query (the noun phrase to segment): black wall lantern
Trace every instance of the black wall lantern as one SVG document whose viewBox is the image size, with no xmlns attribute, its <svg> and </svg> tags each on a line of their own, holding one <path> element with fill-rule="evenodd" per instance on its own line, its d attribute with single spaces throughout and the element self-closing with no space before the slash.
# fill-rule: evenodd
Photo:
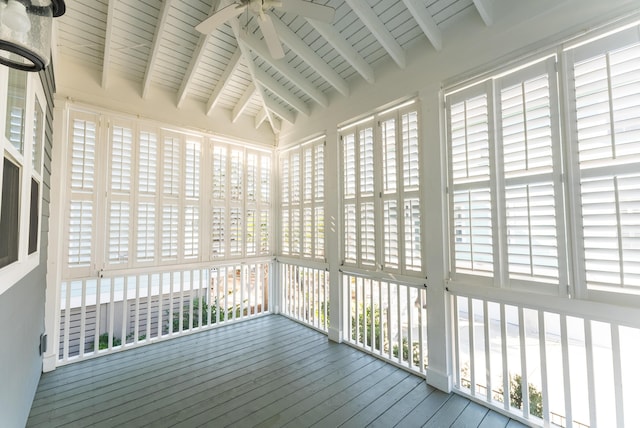
<svg viewBox="0 0 640 428">
<path fill-rule="evenodd" d="M 65 14 L 65 5 L 64 0 L 0 0 L 0 64 L 26 71 L 40 71 L 49 64 L 50 59 L 52 28 L 52 19 Z"/>
</svg>

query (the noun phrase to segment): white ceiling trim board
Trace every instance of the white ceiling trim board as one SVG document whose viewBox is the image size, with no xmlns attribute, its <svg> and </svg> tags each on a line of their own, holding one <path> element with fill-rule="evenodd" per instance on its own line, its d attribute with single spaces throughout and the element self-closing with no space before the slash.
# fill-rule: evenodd
<svg viewBox="0 0 640 428">
<path fill-rule="evenodd" d="M 486 26 L 491 26 L 494 21 L 494 16 L 495 14 L 493 4 L 493 0 L 472 0 L 475 6 L 483 20 Z"/>
<path fill-rule="evenodd" d="M 412 15 L 428 39 L 437 51 L 442 50 L 442 34 L 436 23 L 421 0 L 403 0 L 405 5 Z"/>
<path fill-rule="evenodd" d="M 210 115 L 216 105 L 219 101 L 220 97 L 224 90 L 228 85 L 235 71 L 239 64 L 241 56 L 241 50 L 238 48 L 232 56 L 229 61 L 226 68 L 217 83 L 207 103 L 206 110 L 206 114 Z"/>
<path fill-rule="evenodd" d="M 110 59 L 112 41 L 113 33 L 113 19 L 115 11 L 116 2 L 112 1 L 108 3 L 106 30 L 103 58 L 102 73 L 102 83 L 101 81 L 102 88 L 106 88 L 108 83 L 108 74 Z"/>
<path fill-rule="evenodd" d="M 232 114 L 232 123 L 236 123 L 242 113 L 245 111 L 251 100 L 256 91 L 256 87 L 254 83 L 250 83 L 241 97 L 234 108 Z"/>
<path fill-rule="evenodd" d="M 302 100 L 292 93 L 275 79 L 263 70 L 256 67 L 252 64 L 250 68 L 253 67 L 253 75 L 256 80 L 292 107 L 306 116 L 310 116 L 310 110 L 308 105 Z"/>
<path fill-rule="evenodd" d="M 402 70 L 406 67 L 406 59 L 405 52 L 393 36 L 387 29 L 385 25 L 367 3 L 361 0 L 344 0 L 355 13 Z"/>
<path fill-rule="evenodd" d="M 177 107 L 181 109 L 190 85 L 195 75 L 195 72 L 205 52 L 210 36 L 208 35 L 201 35 L 196 48 L 190 62 L 178 92 L 177 103 Z"/>
<path fill-rule="evenodd" d="M 160 14 L 160 18 L 156 26 L 153 42 L 153 46 L 150 57 L 148 61 L 142 88 L 142 99 L 147 97 L 151 81 L 151 77 L 156 63 L 163 31 L 164 30 L 171 6 L 172 0 L 164 0 Z"/>
<path fill-rule="evenodd" d="M 258 40 L 255 36 L 248 34 L 240 34 L 241 39 L 240 42 L 244 43 L 255 53 L 264 59 L 270 65 L 309 96 L 312 99 L 324 107 L 328 107 L 328 100 L 326 96 L 306 79 L 285 60 L 281 59 L 277 60 L 272 58 L 271 54 L 262 41 Z"/>
<path fill-rule="evenodd" d="M 329 24 L 311 19 L 306 19 L 331 46 L 348 62 L 366 81 L 372 84 L 375 82 L 374 72 L 372 68 L 354 48 L 339 32 L 336 28 Z"/>
<path fill-rule="evenodd" d="M 272 20 L 281 39 L 292 51 L 319 74 L 324 79 L 344 96 L 349 96 L 349 84 L 336 72 L 318 55 L 296 34 L 285 25 L 278 18 L 273 18 Z"/>
</svg>

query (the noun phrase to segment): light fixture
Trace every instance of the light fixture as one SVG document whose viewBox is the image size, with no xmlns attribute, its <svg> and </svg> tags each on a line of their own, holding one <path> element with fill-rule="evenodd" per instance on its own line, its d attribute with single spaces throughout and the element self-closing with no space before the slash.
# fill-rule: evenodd
<svg viewBox="0 0 640 428">
<path fill-rule="evenodd" d="M 40 71 L 48 65 L 50 60 L 52 27 L 52 18 L 62 16 L 66 11 L 64 0 L 0 0 L 0 64 L 26 71 Z"/>
</svg>

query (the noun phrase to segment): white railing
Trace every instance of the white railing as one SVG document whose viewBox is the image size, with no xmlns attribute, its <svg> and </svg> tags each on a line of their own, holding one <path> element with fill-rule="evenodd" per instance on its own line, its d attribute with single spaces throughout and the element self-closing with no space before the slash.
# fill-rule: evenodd
<svg viewBox="0 0 640 428">
<path fill-rule="evenodd" d="M 547 298 L 548 304 L 538 296 L 527 298 L 535 303 L 518 303 L 516 298 L 501 299 L 494 295 L 488 298 L 480 294 L 454 292 L 451 296 L 454 338 L 453 343 L 454 383 L 457 390 L 504 411 L 528 423 L 547 426 L 580 427 L 637 426 L 637 407 L 640 402 L 640 373 L 637 358 L 640 353 L 640 319 L 635 309 L 621 310 L 602 304 L 599 310 L 593 302 Z"/>
<path fill-rule="evenodd" d="M 90 278 L 66 281 L 61 283 L 58 365 L 117 351 L 190 332 L 208 328 L 222 323 L 250 318 L 268 311 L 269 273 L 272 261 L 245 263 L 141 273 L 106 274 L 103 278 Z"/>
<path fill-rule="evenodd" d="M 300 265 L 292 263 L 284 263 L 280 262 L 280 281 L 283 299 L 282 314 L 327 333 L 329 325 L 329 273 L 325 268 Z"/>
<path fill-rule="evenodd" d="M 343 334 L 345 341 L 390 362 L 425 376 L 428 361 L 427 354 L 427 315 L 426 288 L 422 285 L 404 284 L 378 279 L 373 279 L 364 275 L 343 273 L 343 285 L 347 291 L 345 330 Z"/>
</svg>

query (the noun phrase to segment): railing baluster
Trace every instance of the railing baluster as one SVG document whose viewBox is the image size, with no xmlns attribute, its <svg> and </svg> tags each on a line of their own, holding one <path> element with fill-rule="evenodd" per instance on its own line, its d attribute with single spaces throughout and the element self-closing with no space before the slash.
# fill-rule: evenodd
<svg viewBox="0 0 640 428">
<path fill-rule="evenodd" d="M 178 328 L 178 332 L 182 332 L 184 327 L 183 323 L 184 315 L 184 280 L 185 272 L 180 270 L 179 278 L 180 276 L 179 303 L 179 311 Z"/>
<path fill-rule="evenodd" d="M 151 325 L 152 303 L 153 287 L 152 278 L 152 274 L 147 274 L 147 304 L 146 325 L 146 329 L 145 340 L 150 340 L 151 336 Z"/>
<path fill-rule="evenodd" d="M 123 275 L 123 289 L 121 319 L 122 323 L 121 330 L 121 342 L 123 349 L 126 345 L 126 341 L 128 322 L 128 316 L 129 312 L 128 303 L 128 277 Z"/>
<path fill-rule="evenodd" d="M 589 320 L 585 319 L 583 320 L 585 340 L 586 361 L 587 381 L 587 385 L 589 401 L 589 415 L 591 423 L 591 426 L 595 426 L 597 419 L 596 415 L 597 413 L 596 407 L 594 362 L 593 347 L 593 342 L 591 324 Z"/>
<path fill-rule="evenodd" d="M 501 334 L 502 338 L 501 345 L 503 368 L 503 391 L 504 409 L 509 411 L 510 407 L 510 396 L 509 373 L 509 365 L 507 349 L 507 326 L 506 311 L 505 306 L 502 302 L 500 305 L 500 312 Z"/>
<path fill-rule="evenodd" d="M 157 328 L 157 332 L 156 337 L 161 338 L 163 334 L 163 317 L 164 283 L 165 283 L 164 278 L 164 273 L 159 273 L 158 276 L 159 288 L 158 303 Z"/>
<path fill-rule="evenodd" d="M 402 363 L 402 341 L 403 335 L 402 335 L 401 304 L 401 288 L 399 284 L 396 284 L 396 292 L 397 320 L 396 329 L 398 333 L 398 337 L 397 344 L 399 350 L 397 359 L 399 363 Z"/>
<path fill-rule="evenodd" d="M 487 402 L 492 400 L 492 392 L 491 367 L 490 337 L 489 330 L 490 318 L 489 316 L 488 303 L 485 299 L 483 302 L 483 320 L 485 356 L 486 389 L 487 391 L 486 398 Z"/>
<path fill-rule="evenodd" d="M 379 340 L 379 354 L 383 356 L 384 350 L 384 342 L 385 344 L 384 335 L 384 314 L 382 300 L 383 288 L 383 284 L 387 283 L 379 280 L 378 295 L 379 321 L 379 329 L 380 333 Z"/>
<path fill-rule="evenodd" d="M 541 379 L 543 414 L 543 420 L 548 423 L 550 421 L 549 398 L 549 388 L 547 364 L 546 335 L 546 325 L 544 315 L 544 311 L 538 310 L 538 317 L 539 341 L 540 345 L 539 347 L 540 361 Z"/>
<path fill-rule="evenodd" d="M 114 339 L 114 325 L 115 307 L 114 309 L 115 301 L 114 303 L 115 297 L 115 279 L 110 279 L 110 291 L 109 314 L 108 333 L 109 341 L 109 345 L 108 347 L 110 351 L 113 347 Z"/>
<path fill-rule="evenodd" d="M 460 336 L 459 332 L 460 326 L 459 324 L 460 316 L 458 304 L 459 296 L 451 295 L 453 305 L 454 321 L 454 338 L 455 348 L 453 349 L 454 361 L 454 368 L 455 372 L 454 381 L 455 385 L 460 389 L 462 389 L 461 378 L 460 355 L 459 348 L 460 350 Z"/>
<path fill-rule="evenodd" d="M 392 302 L 391 297 L 391 283 L 387 283 L 387 305 L 389 313 L 387 325 L 387 337 L 389 342 L 388 351 L 388 359 L 391 360 L 392 358 L 393 339 L 392 334 L 392 325 L 393 321 L 391 317 Z"/>
<path fill-rule="evenodd" d="M 613 370 L 615 394 L 616 412 L 617 425 L 620 426 L 624 425 L 625 421 L 624 412 L 623 378 L 622 371 L 622 365 L 620 347 L 620 326 L 614 323 L 611 323 L 611 342 L 612 356 Z M 633 386 L 637 390 L 638 384 Z"/>
<path fill-rule="evenodd" d="M 424 290 L 418 290 L 418 305 L 419 303 L 418 312 L 418 328 L 419 339 L 418 346 L 419 344 L 418 355 L 419 359 L 418 363 L 420 372 L 423 373 L 425 372 L 424 363 L 424 359 L 423 350 L 424 342 L 423 329 L 425 325 L 425 319 L 423 318 L 424 296 Z"/>
<path fill-rule="evenodd" d="M 65 297 L 65 320 L 64 331 L 63 354 L 63 360 L 66 361 L 69 359 L 69 351 L 70 337 L 69 337 L 71 318 L 70 312 L 71 300 L 72 282 L 67 282 L 66 292 Z"/>
<path fill-rule="evenodd" d="M 168 331 L 169 335 L 173 334 L 174 330 L 173 329 L 174 305 L 174 292 L 175 272 L 170 273 L 170 282 L 169 303 L 168 326 Z"/>
<path fill-rule="evenodd" d="M 409 367 L 413 366 L 413 318 L 412 314 L 413 310 L 413 307 L 411 299 L 411 288 L 406 286 L 405 286 L 407 293 L 407 326 L 408 330 L 407 343 L 407 360 Z M 402 346 L 402 350 L 399 352 L 403 352 L 405 346 Z"/>
<path fill-rule="evenodd" d="M 529 392 L 528 384 L 529 386 L 527 369 L 526 348 L 526 335 L 524 317 L 524 308 L 521 306 L 518 307 L 519 333 L 520 352 L 521 378 L 522 409 L 524 419 L 529 419 L 530 407 L 529 403 L 530 401 Z"/>
<path fill-rule="evenodd" d="M 475 317 L 473 309 L 473 301 L 472 297 L 467 299 L 468 321 L 468 343 L 470 359 L 469 370 L 470 381 L 471 383 L 470 387 L 471 395 L 476 396 L 475 364 L 475 336 L 474 327 Z"/>
<path fill-rule="evenodd" d="M 80 319 L 80 326 L 79 349 L 79 353 L 80 357 L 84 357 L 85 350 L 86 334 L 86 286 L 83 280 L 83 284 L 81 290 L 81 296 Z"/>
<path fill-rule="evenodd" d="M 563 367 L 565 402 L 565 406 L 566 428 L 572 428 L 573 422 L 571 396 L 571 387 L 569 361 L 569 350 L 567 328 L 567 322 L 566 315 L 562 314 L 560 316 L 561 339 L 561 343 Z"/>
<path fill-rule="evenodd" d="M 99 342 L 101 323 L 101 278 L 96 279 L 96 290 L 95 313 L 95 322 L 94 327 L 95 325 L 94 336 L 94 352 L 99 352 Z"/>
</svg>

